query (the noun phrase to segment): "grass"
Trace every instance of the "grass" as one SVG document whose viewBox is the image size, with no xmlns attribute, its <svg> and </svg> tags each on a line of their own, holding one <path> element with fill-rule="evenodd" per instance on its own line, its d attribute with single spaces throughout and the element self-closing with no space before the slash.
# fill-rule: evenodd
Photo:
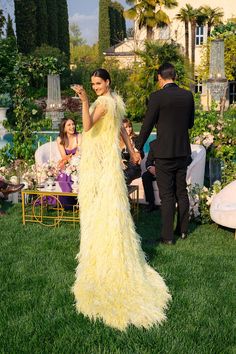
<svg viewBox="0 0 236 354">
<path fill-rule="evenodd" d="M 0 290 L 1 303 L 0 310 L 0 354 L 33 353 L 90 354 L 217 354 L 236 353 L 235 338 L 235 255 L 236 245 L 233 230 L 218 228 L 215 224 L 202 226 L 191 224 L 191 233 L 187 241 L 178 240 L 175 246 L 160 245 L 158 241 L 160 226 L 160 211 L 147 215 L 143 209 L 136 227 L 142 238 L 143 247 L 151 264 L 164 276 L 174 299 L 167 313 L 168 319 L 163 326 L 142 330 L 131 327 L 124 333 L 107 327 L 101 322 L 92 323 L 81 314 L 77 314 L 73 305 L 74 300 L 70 290 L 73 283 L 76 264 L 75 257 L 79 247 L 79 225 L 75 229 L 69 223 L 58 228 L 48 228 L 33 224 L 21 225 L 21 206 L 5 204 L 8 215 L 1 218 L 0 241 L 1 245 Z"/>
</svg>

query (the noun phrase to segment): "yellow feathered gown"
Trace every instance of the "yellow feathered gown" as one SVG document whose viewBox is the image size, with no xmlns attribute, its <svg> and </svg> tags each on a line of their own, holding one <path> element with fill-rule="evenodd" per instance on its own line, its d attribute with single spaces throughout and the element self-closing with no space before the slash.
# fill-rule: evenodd
<svg viewBox="0 0 236 354">
<path fill-rule="evenodd" d="M 101 96 L 95 101 L 90 110 L 94 109 L 96 105 L 101 104 L 106 107 L 107 114 L 101 119 L 87 132 L 83 133 L 81 152 L 80 170 L 79 195 L 81 226 L 81 233 L 80 250 L 77 256 L 79 263 L 76 272 L 76 279 L 73 289 L 76 301 L 77 310 L 93 319 L 100 318 L 108 325 L 124 331 L 129 324 L 147 328 L 154 324 L 162 322 L 165 318 L 164 310 L 168 301 L 171 297 L 163 279 L 155 270 L 148 265 L 140 245 L 139 235 L 135 231 L 135 227 L 131 216 L 126 186 L 121 165 L 121 158 L 119 146 L 119 137 L 121 121 L 125 113 L 123 101 L 118 95 L 112 94 L 112 96 Z"/>
</svg>

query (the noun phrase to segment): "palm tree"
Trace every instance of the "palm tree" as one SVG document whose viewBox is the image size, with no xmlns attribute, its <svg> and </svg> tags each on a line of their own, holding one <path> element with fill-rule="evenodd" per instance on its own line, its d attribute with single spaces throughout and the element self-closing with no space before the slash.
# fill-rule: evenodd
<svg viewBox="0 0 236 354">
<path fill-rule="evenodd" d="M 224 13 L 222 9 L 218 7 L 214 8 L 211 8 L 211 7 L 207 5 L 200 8 L 200 11 L 205 15 L 207 24 L 207 37 L 210 37 L 212 27 L 221 23 L 223 21 L 221 21 L 224 15 Z"/>
<path fill-rule="evenodd" d="M 124 12 L 124 16 L 131 20 L 137 20 L 139 28 L 146 27 L 147 31 L 147 39 L 149 40 L 153 38 L 153 29 L 156 27 L 163 27 L 169 24 L 170 20 L 168 16 L 162 9 L 164 7 L 170 9 L 178 5 L 177 0 L 140 0 L 138 3 L 137 0 L 126 0 L 127 4 L 134 6 Z"/>
<path fill-rule="evenodd" d="M 186 8 L 181 8 L 179 13 L 177 13 L 176 18 L 182 22 L 184 23 L 185 31 L 185 55 L 189 60 L 189 16 L 188 9 Z"/>
</svg>

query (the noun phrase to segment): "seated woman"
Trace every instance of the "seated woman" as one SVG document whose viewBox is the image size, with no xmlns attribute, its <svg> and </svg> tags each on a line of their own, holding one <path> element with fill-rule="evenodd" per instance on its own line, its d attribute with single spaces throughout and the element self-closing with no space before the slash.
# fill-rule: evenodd
<svg viewBox="0 0 236 354">
<path fill-rule="evenodd" d="M 60 171 L 57 179 L 61 188 L 63 192 L 72 192 L 72 181 L 71 176 L 66 174 L 64 170 L 65 170 L 65 165 L 71 160 L 72 156 L 78 156 L 81 142 L 82 135 L 76 132 L 76 124 L 73 118 L 68 117 L 62 119 L 60 125 L 59 131 L 59 135 L 57 139 L 57 144 L 62 158 L 59 163 Z M 60 197 L 60 200 L 65 209 L 71 209 L 72 205 L 76 204 L 76 197 L 64 196 L 66 197 Z"/>
<path fill-rule="evenodd" d="M 135 179 L 140 177 L 141 175 L 141 169 L 140 165 L 134 164 L 130 159 L 130 155 L 124 142 L 122 138 L 120 138 L 120 145 L 123 163 L 123 168 L 126 181 L 127 186 L 128 185 Z M 124 127 L 130 140 L 131 144 L 136 152 L 135 145 L 135 140 L 137 136 L 133 130 L 132 122 L 128 119 L 127 120 L 126 118 L 122 120 L 123 127 Z"/>
</svg>

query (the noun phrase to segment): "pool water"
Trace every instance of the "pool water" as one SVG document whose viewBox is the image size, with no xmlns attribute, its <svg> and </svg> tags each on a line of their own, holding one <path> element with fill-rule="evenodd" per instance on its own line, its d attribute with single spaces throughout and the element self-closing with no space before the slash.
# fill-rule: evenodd
<svg viewBox="0 0 236 354">
<path fill-rule="evenodd" d="M 56 131 L 47 131 L 43 132 L 43 131 L 41 132 L 37 132 L 37 134 L 39 138 L 38 140 L 40 144 L 41 145 L 49 141 L 50 136 L 54 142 L 56 139 L 59 133 Z M 7 143 L 12 143 L 12 135 L 11 133 L 7 133 L 1 137 L 0 138 L 0 149 L 4 147 Z M 155 133 L 151 133 L 144 146 L 144 153 L 147 153 L 149 150 L 149 143 L 155 139 L 156 138 L 156 134 Z"/>
</svg>

